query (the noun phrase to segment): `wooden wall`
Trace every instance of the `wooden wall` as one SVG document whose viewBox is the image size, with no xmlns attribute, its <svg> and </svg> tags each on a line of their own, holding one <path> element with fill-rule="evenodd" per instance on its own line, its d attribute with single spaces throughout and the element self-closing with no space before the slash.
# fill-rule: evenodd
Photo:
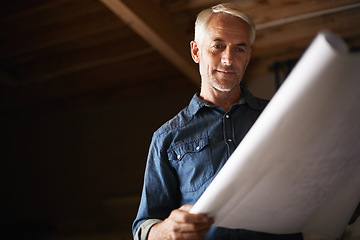
<svg viewBox="0 0 360 240">
<path fill-rule="evenodd" d="M 131 224 L 135 216 L 141 190 L 147 152 L 153 131 L 187 105 L 196 89 L 165 94 L 148 98 L 142 98 L 91 107 L 42 111 L 36 108 L 4 112 L 1 117 L 1 168 L 1 220 L 3 231 L 12 229 L 17 235 L 36 236 L 43 233 L 58 234 L 117 231 L 130 234 Z"/>
</svg>

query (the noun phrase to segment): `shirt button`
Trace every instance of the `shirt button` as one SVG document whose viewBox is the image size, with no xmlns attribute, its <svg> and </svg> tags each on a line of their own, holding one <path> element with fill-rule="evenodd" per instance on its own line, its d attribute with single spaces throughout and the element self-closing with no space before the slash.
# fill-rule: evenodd
<svg viewBox="0 0 360 240">
<path fill-rule="evenodd" d="M 230 116 L 228 115 L 224 116 L 228 119 Z"/>
<path fill-rule="evenodd" d="M 200 146 L 197 146 L 196 149 L 198 152 L 200 150 Z"/>
<path fill-rule="evenodd" d="M 180 159 L 181 157 L 181 155 L 177 155 L 177 159 Z"/>
<path fill-rule="evenodd" d="M 232 142 L 232 139 L 228 139 L 228 142 Z"/>
</svg>

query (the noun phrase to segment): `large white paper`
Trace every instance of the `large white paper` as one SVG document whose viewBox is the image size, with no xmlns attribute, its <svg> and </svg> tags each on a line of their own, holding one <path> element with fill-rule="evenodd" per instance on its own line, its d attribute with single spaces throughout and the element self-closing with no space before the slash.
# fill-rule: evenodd
<svg viewBox="0 0 360 240">
<path fill-rule="evenodd" d="M 215 218 L 215 225 L 230 228 L 238 228 L 280 234 L 302 232 L 309 232 L 334 237 L 341 235 L 360 199 L 360 55 L 348 52 L 346 44 L 336 35 L 327 31 L 319 33 L 262 114 L 205 192 L 191 210 L 192 213 L 204 213 Z"/>
</svg>

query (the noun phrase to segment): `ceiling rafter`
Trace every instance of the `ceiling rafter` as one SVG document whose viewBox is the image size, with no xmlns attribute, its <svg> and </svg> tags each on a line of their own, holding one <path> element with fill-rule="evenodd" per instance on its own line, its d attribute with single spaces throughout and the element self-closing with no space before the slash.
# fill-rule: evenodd
<svg viewBox="0 0 360 240">
<path fill-rule="evenodd" d="M 356 4 L 345 5 L 328 9 L 318 11 L 301 15 L 291 17 L 287 18 L 283 18 L 269 22 L 258 24 L 256 27 L 257 30 L 260 30 L 272 27 L 274 27 L 282 25 L 305 20 L 312 18 L 318 17 L 338 12 L 345 11 L 351 9 L 360 7 L 360 3 L 354 3 Z"/>
<path fill-rule="evenodd" d="M 148 1 L 146 0 L 139 0 L 135 2 L 131 0 L 99 0 L 104 4 L 123 21 L 160 53 L 170 62 L 174 65 L 197 86 L 200 86 L 200 77 L 196 65 L 191 59 L 189 47 L 189 41 L 173 29 L 175 28 L 171 23 L 171 18 L 162 11 Z"/>
</svg>

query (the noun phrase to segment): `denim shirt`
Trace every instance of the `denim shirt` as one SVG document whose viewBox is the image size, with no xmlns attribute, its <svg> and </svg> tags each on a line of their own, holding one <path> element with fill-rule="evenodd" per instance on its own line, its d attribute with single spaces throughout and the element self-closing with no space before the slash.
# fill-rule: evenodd
<svg viewBox="0 0 360 240">
<path fill-rule="evenodd" d="M 249 130 L 265 107 L 268 101 L 254 97 L 251 93 L 243 89 L 241 99 L 227 112 L 220 107 L 211 104 L 203 100 L 195 93 L 189 105 L 161 127 L 154 133 L 150 147 L 146 166 L 141 200 L 137 216 L 133 224 L 133 234 L 135 239 L 146 239 L 147 232 L 153 224 L 168 217 L 171 211 L 178 208 L 184 204 L 195 204 L 199 198 L 222 167 Z M 269 238 L 277 235 L 265 234 L 237 229 L 229 229 L 213 226 L 204 239 L 281 239 L 283 238 Z M 147 220 L 152 220 L 151 226 L 144 226 Z M 288 237 L 284 239 L 303 239 Z M 136 234 L 146 236 L 140 238 Z M 143 224 L 143 229 L 139 228 Z"/>
</svg>

